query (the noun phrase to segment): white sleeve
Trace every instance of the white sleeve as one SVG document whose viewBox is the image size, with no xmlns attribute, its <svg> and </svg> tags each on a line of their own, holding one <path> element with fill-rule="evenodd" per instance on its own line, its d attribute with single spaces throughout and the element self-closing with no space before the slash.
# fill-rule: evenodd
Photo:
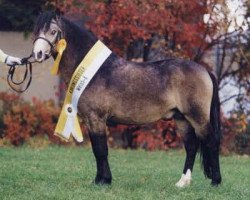
<svg viewBox="0 0 250 200">
<path fill-rule="evenodd" d="M 0 48 L 0 62 L 4 63 L 7 57 L 7 56 Z"/>
</svg>

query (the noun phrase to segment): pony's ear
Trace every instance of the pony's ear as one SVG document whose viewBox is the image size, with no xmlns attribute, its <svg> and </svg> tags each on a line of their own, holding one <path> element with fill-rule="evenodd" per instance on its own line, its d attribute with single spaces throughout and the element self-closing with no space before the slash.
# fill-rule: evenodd
<svg viewBox="0 0 250 200">
<path fill-rule="evenodd" d="M 60 27 L 62 27 L 62 19 L 61 21 L 62 17 L 62 13 L 59 11 L 54 12 L 56 13 L 56 15 L 55 19 L 57 23 L 59 26 Z"/>
<path fill-rule="evenodd" d="M 62 23 L 61 22 L 61 16 L 56 15 L 55 19 L 58 24 Z"/>
<path fill-rule="evenodd" d="M 61 11 L 57 8 L 56 8 L 54 12 L 56 17 L 56 21 L 58 21 L 59 22 L 63 16 L 63 12 Z"/>
<path fill-rule="evenodd" d="M 56 17 L 57 16 L 61 17 L 63 14 L 62 10 L 61 12 L 57 7 L 55 10 Z"/>
<path fill-rule="evenodd" d="M 60 36 L 64 37 L 63 26 L 63 22 L 62 17 L 63 19 L 63 13 L 58 10 L 57 9 L 56 14 L 55 20 L 57 24 L 58 25 L 62 35 Z"/>
</svg>

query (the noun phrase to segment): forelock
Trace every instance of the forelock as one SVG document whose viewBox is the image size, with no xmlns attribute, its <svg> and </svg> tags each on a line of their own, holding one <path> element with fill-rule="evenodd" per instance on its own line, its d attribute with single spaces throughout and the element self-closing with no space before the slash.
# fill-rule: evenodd
<svg viewBox="0 0 250 200">
<path fill-rule="evenodd" d="M 34 30 L 33 32 L 34 36 L 38 36 L 41 30 L 45 31 L 46 33 L 49 30 L 50 26 L 50 24 L 53 19 L 56 20 L 57 16 L 55 12 L 46 11 L 46 12 L 41 13 L 38 17 L 35 24 Z"/>
</svg>

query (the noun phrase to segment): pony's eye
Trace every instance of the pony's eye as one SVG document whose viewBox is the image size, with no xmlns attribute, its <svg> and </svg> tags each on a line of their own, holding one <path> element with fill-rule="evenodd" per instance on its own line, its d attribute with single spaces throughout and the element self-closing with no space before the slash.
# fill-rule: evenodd
<svg viewBox="0 0 250 200">
<path fill-rule="evenodd" d="M 52 30 L 51 33 L 51 35 L 54 35 L 58 32 L 56 30 Z"/>
</svg>

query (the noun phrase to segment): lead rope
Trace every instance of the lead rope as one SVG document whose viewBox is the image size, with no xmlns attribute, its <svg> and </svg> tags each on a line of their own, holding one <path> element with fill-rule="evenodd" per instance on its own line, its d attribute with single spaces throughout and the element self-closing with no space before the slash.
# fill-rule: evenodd
<svg viewBox="0 0 250 200">
<path fill-rule="evenodd" d="M 26 57 L 21 60 L 21 65 L 25 65 L 26 69 L 22 80 L 20 81 L 19 82 L 14 80 L 14 76 L 16 68 L 18 64 L 16 63 L 12 65 L 9 65 L 10 68 L 9 69 L 7 77 L 7 81 L 9 86 L 15 91 L 19 93 L 25 92 L 29 87 L 31 83 L 32 79 L 32 63 L 35 63 L 28 60 L 33 56 L 31 55 L 28 57 Z M 29 73 L 29 79 L 24 89 L 17 89 L 12 85 L 16 85 L 19 86 L 24 83 L 28 75 Z"/>
<path fill-rule="evenodd" d="M 8 66 L 10 67 L 8 72 L 7 79 L 8 85 L 15 91 L 19 93 L 22 93 L 26 91 L 29 87 L 31 83 L 32 79 L 32 63 L 33 63 L 37 62 L 35 61 L 32 62 L 28 60 L 32 57 L 32 53 L 29 57 L 26 57 L 21 60 L 21 65 L 25 65 L 26 69 L 22 81 L 18 82 L 14 80 L 14 76 L 17 64 L 17 63 Z M 58 32 L 58 34 L 56 38 L 56 40 L 60 40 L 58 42 L 58 57 L 52 69 L 52 74 L 56 75 L 58 72 L 58 68 L 62 55 L 62 54 L 66 47 L 66 41 L 63 39 L 61 39 L 61 32 Z M 35 39 L 34 42 L 34 44 L 36 40 L 41 39 L 45 40 L 50 46 L 51 50 L 49 55 L 46 55 L 45 60 L 49 59 L 52 53 L 52 52 L 55 48 L 53 44 L 47 39 L 42 37 L 39 37 Z M 27 83 L 25 88 L 20 90 L 16 89 L 13 85 L 17 85 L 18 86 L 24 83 L 26 79 L 28 74 L 29 74 L 29 79 Z"/>
</svg>

